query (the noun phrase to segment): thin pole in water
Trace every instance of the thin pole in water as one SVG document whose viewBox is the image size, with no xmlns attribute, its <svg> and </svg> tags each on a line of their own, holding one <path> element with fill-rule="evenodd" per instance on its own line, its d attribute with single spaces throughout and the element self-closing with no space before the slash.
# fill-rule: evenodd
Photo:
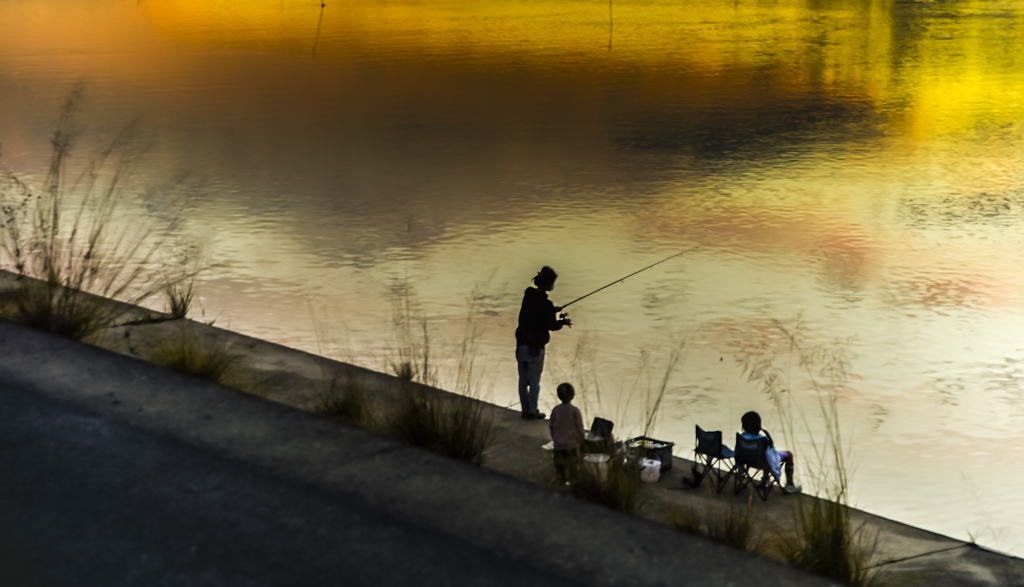
<svg viewBox="0 0 1024 587">
<path fill-rule="evenodd" d="M 318 23 L 317 31 L 313 48 L 312 54 L 314 59 L 315 59 L 316 50 L 318 42 L 322 24 L 322 20 L 325 6 L 325 4 L 322 0 L 321 7 L 321 11 Z"/>
<path fill-rule="evenodd" d="M 613 0 L 609 0 L 609 40 L 608 49 L 610 53 L 612 51 L 613 27 Z"/>
<path fill-rule="evenodd" d="M 655 266 L 694 250 L 701 248 L 698 246 L 673 255 L 619 279 L 570 302 L 560 307 L 563 309 L 577 302 L 616 284 L 623 282 L 627 279 L 637 274 L 647 270 Z"/>
</svg>

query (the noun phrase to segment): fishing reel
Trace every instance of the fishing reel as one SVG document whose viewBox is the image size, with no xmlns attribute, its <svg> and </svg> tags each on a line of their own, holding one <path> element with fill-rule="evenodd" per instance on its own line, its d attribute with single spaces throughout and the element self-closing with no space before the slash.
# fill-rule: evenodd
<svg viewBox="0 0 1024 587">
<path fill-rule="evenodd" d="M 566 312 L 561 312 L 559 315 L 559 319 L 564 322 L 564 325 L 569 327 L 570 329 L 572 326 L 572 322 L 568 318 L 568 313 Z"/>
</svg>

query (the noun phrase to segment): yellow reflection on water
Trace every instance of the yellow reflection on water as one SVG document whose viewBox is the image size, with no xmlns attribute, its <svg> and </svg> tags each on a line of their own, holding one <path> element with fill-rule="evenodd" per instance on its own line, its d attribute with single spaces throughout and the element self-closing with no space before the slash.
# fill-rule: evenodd
<svg viewBox="0 0 1024 587">
<path fill-rule="evenodd" d="M 900 121 L 911 139 L 972 130 L 981 112 L 1007 125 L 1021 120 L 1021 59 L 1012 47 L 1018 45 L 1020 14 L 992 14 L 986 3 L 959 5 L 972 17 L 956 19 L 891 2 L 809 2 L 801 0 L 780 1 L 767 8 L 760 2 L 602 2 L 598 1 L 380 2 L 306 2 L 262 0 L 173 0 L 142 3 L 147 18 L 160 33 L 194 44 L 223 46 L 240 50 L 306 53 L 328 61 L 380 59 L 421 60 L 434 55 L 442 61 L 428 67 L 471 69 L 531 68 L 538 76 L 552 70 L 583 85 L 598 80 L 629 79 L 634 90 L 667 100 L 684 100 L 696 107 L 716 104 L 726 108 L 754 107 L 773 102 L 796 108 L 810 94 L 838 104 L 868 104 Z"/>
<path fill-rule="evenodd" d="M 315 59 L 334 63 L 374 60 L 418 61 L 428 68 L 500 72 L 511 68 L 538 76 L 556 75 L 576 85 L 628 83 L 632 92 L 654 101 L 682 102 L 689 107 L 743 110 L 771 104 L 792 110 L 812 98 L 882 113 L 912 140 L 973 131 L 980 118 L 997 125 L 1018 124 L 1024 109 L 1024 55 L 1019 51 L 1024 13 L 1002 3 L 976 2 L 958 3 L 959 18 L 923 6 L 892 2 L 782 0 L 766 8 L 761 2 L 617 2 L 560 0 L 463 2 L 447 0 L 391 3 L 330 0 L 323 8 L 317 0 L 145 0 L 139 3 L 6 3 L 1 10 L 6 22 L 18 22 L 16 54 L 31 53 L 48 56 L 45 63 L 32 64 L 37 69 L 79 69 L 83 77 L 158 78 L 161 67 L 171 70 L 186 57 L 165 52 L 156 63 L 151 58 L 90 59 L 86 56 L 123 54 L 158 44 L 137 24 L 140 16 L 164 39 L 205 47 L 220 47 L 239 53 L 277 53 Z"/>
</svg>

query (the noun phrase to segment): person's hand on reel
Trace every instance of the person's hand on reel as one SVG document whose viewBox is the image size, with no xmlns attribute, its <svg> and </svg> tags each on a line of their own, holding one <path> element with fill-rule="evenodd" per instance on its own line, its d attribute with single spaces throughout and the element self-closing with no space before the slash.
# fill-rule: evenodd
<svg viewBox="0 0 1024 587">
<path fill-rule="evenodd" d="M 560 314 L 560 320 L 564 326 L 571 328 L 572 326 L 572 321 L 568 318 L 568 314 L 564 312 Z M 556 311 L 560 311 L 562 308 L 556 308 Z"/>
</svg>

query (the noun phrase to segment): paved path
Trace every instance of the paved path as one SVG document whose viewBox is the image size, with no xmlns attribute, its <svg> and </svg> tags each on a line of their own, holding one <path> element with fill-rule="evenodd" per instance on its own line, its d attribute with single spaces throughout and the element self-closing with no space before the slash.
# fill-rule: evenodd
<svg viewBox="0 0 1024 587">
<path fill-rule="evenodd" d="M 498 473 L 468 466 L 324 420 L 301 411 L 169 372 L 133 359 L 0 321 L 0 585 L 115 586 L 348 585 L 750 585 L 826 585 L 815 577 L 641 520 L 586 504 Z"/>
</svg>

